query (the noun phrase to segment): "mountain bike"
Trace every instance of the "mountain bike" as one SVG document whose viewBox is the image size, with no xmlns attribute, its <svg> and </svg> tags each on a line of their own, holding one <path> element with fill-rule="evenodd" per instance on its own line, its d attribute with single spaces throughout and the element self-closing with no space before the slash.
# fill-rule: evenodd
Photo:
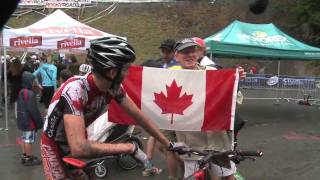
<svg viewBox="0 0 320 180">
<path fill-rule="evenodd" d="M 199 165 L 195 172 L 191 175 L 184 179 L 187 180 L 208 180 L 209 178 L 209 174 L 210 164 L 213 163 L 222 167 L 227 167 L 226 162 L 230 161 L 230 160 L 238 164 L 242 161 L 246 160 L 247 159 L 256 160 L 252 157 L 262 157 L 263 153 L 262 151 L 238 151 L 240 150 L 222 152 L 214 151 L 205 151 L 189 148 L 183 148 L 179 149 L 175 149 L 172 151 L 176 152 L 181 155 L 186 154 L 189 156 L 193 155 L 202 156 L 203 156 L 198 162 Z"/>
<path fill-rule="evenodd" d="M 90 178 L 88 179 L 102 178 L 106 177 L 109 172 L 109 168 L 105 165 L 108 160 L 115 159 L 120 168 L 124 170 L 131 170 L 137 167 L 139 163 L 132 155 L 128 154 L 116 154 L 114 155 L 109 155 L 97 158 L 77 158 L 69 156 L 62 157 L 64 162 L 69 169 L 79 169 L 83 170 L 86 175 Z M 106 134 L 107 136 L 103 138 L 104 142 L 113 143 L 134 143 L 138 145 L 140 149 L 143 149 L 143 145 L 139 138 L 133 135 L 133 130 L 134 126 L 122 125 L 116 124 L 112 124 L 108 130 Z"/>
<path fill-rule="evenodd" d="M 320 108 L 320 103 L 319 99 L 315 98 L 312 98 L 312 96 L 308 94 L 304 94 L 303 99 L 304 100 L 299 100 L 298 103 L 299 105 L 308 106 L 319 108 Z"/>
</svg>

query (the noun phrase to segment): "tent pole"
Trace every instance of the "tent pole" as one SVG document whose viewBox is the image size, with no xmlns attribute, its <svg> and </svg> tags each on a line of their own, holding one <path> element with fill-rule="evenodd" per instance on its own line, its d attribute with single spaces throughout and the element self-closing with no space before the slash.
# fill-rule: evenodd
<svg viewBox="0 0 320 180">
<path fill-rule="evenodd" d="M 280 59 L 278 62 L 278 67 L 277 74 L 279 78 L 280 75 Z"/>
<path fill-rule="evenodd" d="M 277 85 L 278 87 L 276 91 L 277 91 L 277 99 L 275 105 L 280 105 L 280 101 L 279 103 L 280 99 L 280 69 L 281 63 L 280 65 L 280 60 L 278 60 L 278 64 L 277 67 L 278 65 L 277 70 L 277 76 L 279 79 L 279 81 Z"/>
<path fill-rule="evenodd" d="M 7 93 L 8 95 L 7 88 L 7 61 L 5 58 L 4 65 L 4 89 L 5 105 L 5 118 L 6 124 L 5 128 L 6 126 L 5 130 L 8 130 L 8 100 Z M 4 47 L 4 57 L 6 57 L 7 53 L 6 55 L 7 51 L 6 53 L 6 47 Z"/>
<path fill-rule="evenodd" d="M 2 73 L 3 75 L 2 69 L 3 71 L 2 67 L 3 63 L 2 65 L 2 57 L 0 60 L 1 61 L 0 64 L 0 95 L 1 99 L 0 97 L 0 117 L 2 117 L 2 106 L 3 108 L 2 103 L 2 96 L 1 98 L 2 94 L 3 96 L 2 91 L 3 93 L 2 88 L 3 88 L 2 81 Z M 0 125 L 0 130 L 2 130 L 2 128 Z M 1 58 L 1 53 L 0 56 Z"/>
</svg>

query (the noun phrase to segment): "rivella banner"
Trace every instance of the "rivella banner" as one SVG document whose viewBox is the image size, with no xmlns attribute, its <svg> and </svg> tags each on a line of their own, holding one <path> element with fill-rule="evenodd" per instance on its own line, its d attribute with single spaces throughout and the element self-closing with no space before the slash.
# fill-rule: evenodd
<svg viewBox="0 0 320 180">
<path fill-rule="evenodd" d="M 93 0 L 91 1 L 100 2 L 112 2 L 127 3 L 142 3 L 157 2 L 168 2 L 177 1 L 175 0 Z"/>
<path fill-rule="evenodd" d="M 91 2 L 91 0 L 20 0 L 19 6 L 23 6 L 21 7 L 28 6 L 44 6 L 47 8 L 78 8 L 82 6 L 83 5 L 92 3 Z"/>
<path fill-rule="evenodd" d="M 78 8 L 85 4 L 90 4 L 91 2 L 91 0 L 45 0 L 46 9 L 47 8 Z"/>
<path fill-rule="evenodd" d="M 45 4 L 45 0 L 20 0 L 19 5 L 20 6 L 44 6 Z"/>
</svg>

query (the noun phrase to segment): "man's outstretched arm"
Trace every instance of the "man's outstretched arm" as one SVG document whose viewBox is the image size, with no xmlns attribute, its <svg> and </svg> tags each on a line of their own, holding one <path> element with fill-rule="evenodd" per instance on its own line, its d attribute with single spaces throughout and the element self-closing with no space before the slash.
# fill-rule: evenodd
<svg viewBox="0 0 320 180">
<path fill-rule="evenodd" d="M 67 115 L 64 115 L 64 122 L 65 132 L 67 137 L 68 143 L 70 147 L 71 155 L 77 157 L 99 157 L 104 156 L 109 154 L 128 153 L 133 153 L 135 149 L 135 145 L 128 143 L 124 144 L 124 143 L 115 144 L 103 143 L 98 142 L 90 141 L 85 137 L 86 130 L 83 117 L 69 114 L 65 114 Z"/>
</svg>

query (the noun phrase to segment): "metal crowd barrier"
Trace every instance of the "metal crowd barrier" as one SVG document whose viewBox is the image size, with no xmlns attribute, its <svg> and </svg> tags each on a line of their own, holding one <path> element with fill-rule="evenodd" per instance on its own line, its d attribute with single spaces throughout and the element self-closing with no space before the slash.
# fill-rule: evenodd
<svg viewBox="0 0 320 180">
<path fill-rule="evenodd" d="M 284 99 L 289 101 L 293 100 L 297 101 L 304 100 L 307 98 L 311 101 L 320 102 L 320 78 L 314 77 L 309 77 L 287 76 L 278 76 L 280 77 L 269 75 L 247 75 L 246 79 L 239 81 L 239 87 L 241 91 L 244 95 L 245 99 L 277 99 L 275 100 Z"/>
</svg>

